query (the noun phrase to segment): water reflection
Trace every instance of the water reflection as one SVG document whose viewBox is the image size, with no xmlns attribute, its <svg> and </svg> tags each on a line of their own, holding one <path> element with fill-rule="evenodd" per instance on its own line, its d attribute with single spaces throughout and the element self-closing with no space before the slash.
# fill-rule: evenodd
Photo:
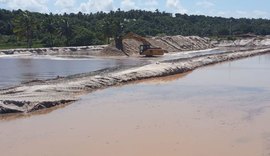
<svg viewBox="0 0 270 156">
<path fill-rule="evenodd" d="M 0 121 L 2 122 L 6 122 L 11 121 L 17 119 L 23 119 L 32 117 L 36 116 L 45 115 L 54 111 L 58 109 L 60 109 L 64 108 L 70 104 L 69 102 L 68 104 L 62 105 L 60 105 L 53 107 L 45 109 L 43 109 L 36 111 L 28 113 L 20 113 L 4 114 L 0 114 Z"/>
<path fill-rule="evenodd" d="M 43 79 L 54 78 L 58 76 L 64 76 L 88 72 L 99 70 L 105 68 L 114 67 L 119 65 L 124 66 L 135 65 L 147 62 L 147 61 L 140 59 L 94 59 L 96 58 L 90 59 L 57 59 L 59 60 L 54 59 L 40 58 L 36 59 L 28 58 L 0 58 L 0 88 L 6 87 L 8 86 L 17 84 L 21 82 L 26 81 L 37 79 Z"/>
<path fill-rule="evenodd" d="M 29 156 L 44 155 L 52 156 L 59 155 L 109 155 L 113 154 L 118 156 L 137 155 L 147 156 L 151 155 L 160 156 L 168 155 L 173 156 L 185 155 L 190 156 L 246 156 L 269 155 L 270 143 L 269 139 L 270 129 L 269 121 L 270 117 L 270 69 L 270 60 L 263 58 L 270 55 L 265 55 L 260 58 L 256 57 L 200 68 L 187 75 L 180 75 L 152 80 L 154 84 L 147 81 L 118 87 L 113 87 L 91 93 L 75 103 L 51 112 L 44 111 L 45 115 L 30 115 L 23 118 L 10 117 L 0 121 L 0 150 L 2 155 L 25 155 Z"/>
</svg>

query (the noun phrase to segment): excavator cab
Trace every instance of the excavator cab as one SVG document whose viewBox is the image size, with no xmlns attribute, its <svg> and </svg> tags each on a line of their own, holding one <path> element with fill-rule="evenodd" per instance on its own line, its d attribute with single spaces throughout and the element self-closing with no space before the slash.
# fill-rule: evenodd
<svg viewBox="0 0 270 156">
<path fill-rule="evenodd" d="M 144 55 L 148 57 L 159 55 L 165 55 L 163 54 L 168 52 L 167 51 L 160 48 L 154 47 L 153 47 L 149 44 L 142 44 L 144 45 L 140 45 L 140 55 Z"/>
<path fill-rule="evenodd" d="M 150 49 L 150 45 L 148 44 L 143 44 L 145 45 L 140 45 L 140 55 L 142 55 L 142 53 L 148 49 Z"/>
<path fill-rule="evenodd" d="M 159 55 L 165 55 L 163 54 L 169 52 L 160 48 L 151 46 L 151 43 L 144 38 L 138 35 L 131 32 L 129 32 L 129 33 L 125 35 L 122 39 L 132 39 L 142 43 L 143 44 L 138 47 L 139 48 L 139 52 L 141 56 L 142 55 L 149 57 Z"/>
</svg>

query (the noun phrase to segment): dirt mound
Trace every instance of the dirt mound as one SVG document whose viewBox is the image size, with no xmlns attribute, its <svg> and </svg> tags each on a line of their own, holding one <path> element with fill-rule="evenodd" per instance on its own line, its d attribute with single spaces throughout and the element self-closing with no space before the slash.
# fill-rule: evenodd
<svg viewBox="0 0 270 156">
<path fill-rule="evenodd" d="M 176 36 L 152 37 L 142 37 L 136 34 L 132 33 L 128 33 L 127 35 L 123 37 L 123 51 L 115 48 L 115 44 L 105 45 L 89 46 L 67 47 L 38 48 L 12 49 L 4 50 L 0 50 L 0 55 L 15 55 L 13 54 L 20 55 L 64 55 L 79 56 L 83 55 L 88 56 L 88 55 L 95 56 L 128 56 L 139 55 L 139 46 L 145 43 L 152 45 L 153 47 L 157 47 L 161 48 L 170 52 L 174 52 L 194 50 L 198 50 L 205 49 L 213 47 L 209 40 L 205 38 L 203 38 L 196 36 L 188 36 L 186 37 L 178 35 Z"/>
<path fill-rule="evenodd" d="M 123 49 L 127 54 L 132 55 L 138 55 L 140 51 L 139 47 L 143 44 L 142 42 L 132 39 L 124 39 L 123 42 Z"/>
<path fill-rule="evenodd" d="M 266 46 L 270 46 L 270 36 L 266 36 L 262 37 L 263 36 L 256 36 L 258 37 L 241 38 L 234 40 L 225 40 L 213 41 L 211 42 L 217 46 L 224 47 L 236 46 L 243 47 L 251 47 Z"/>
<path fill-rule="evenodd" d="M 108 46 L 102 50 L 100 51 L 100 55 L 103 56 L 120 56 L 125 55 L 124 52 L 118 49 L 114 46 L 112 45 L 110 45 Z"/>
<path fill-rule="evenodd" d="M 207 39 L 196 36 L 189 36 L 185 37 L 180 35 L 176 36 L 172 36 L 158 37 L 153 38 L 154 42 L 157 41 L 155 44 L 159 44 L 161 48 L 166 48 L 171 52 L 187 51 L 192 50 L 199 50 L 203 49 L 212 48 L 213 46 L 211 45 L 209 40 Z M 157 43 L 158 42 L 160 43 Z"/>
<path fill-rule="evenodd" d="M 206 38 L 202 38 L 197 36 L 189 36 L 185 37 L 180 35 L 174 36 L 154 37 L 142 37 L 138 35 L 134 34 L 130 35 L 127 36 L 129 37 L 124 37 L 123 42 L 123 50 L 122 54 L 117 51 L 116 55 L 126 55 L 130 56 L 135 55 L 139 55 L 139 46 L 146 42 L 153 46 L 154 47 L 158 47 L 168 51 L 171 52 L 187 51 L 194 50 L 200 50 L 210 48 L 214 47 L 213 46 L 210 42 L 210 40 Z M 113 44 L 102 50 L 103 55 L 104 54 L 113 55 L 115 54 L 109 50 L 113 49 L 114 45 Z"/>
</svg>

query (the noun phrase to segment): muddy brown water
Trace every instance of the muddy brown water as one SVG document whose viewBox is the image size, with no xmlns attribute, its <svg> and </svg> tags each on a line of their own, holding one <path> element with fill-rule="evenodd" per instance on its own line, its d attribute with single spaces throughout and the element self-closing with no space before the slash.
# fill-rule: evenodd
<svg viewBox="0 0 270 156">
<path fill-rule="evenodd" d="M 41 56 L 13 56 L 0 57 L 0 88 L 6 88 L 12 86 L 17 85 L 23 82 L 39 79 L 42 80 L 54 78 L 58 76 L 65 76 L 83 73 L 95 71 L 100 70 L 106 68 L 110 68 L 118 66 L 129 66 L 140 65 L 148 63 L 152 61 L 158 61 L 171 59 L 178 58 L 188 58 L 201 55 L 214 54 L 225 52 L 218 49 L 208 49 L 206 50 L 189 52 L 183 53 L 184 52 L 166 54 L 165 56 L 148 58 L 142 57 L 129 57 L 111 58 L 107 58 L 89 57 L 81 58 L 77 56 L 71 57 Z"/>
<path fill-rule="evenodd" d="M 108 68 L 119 66 L 131 66 L 140 64 L 148 62 L 144 59 L 125 58 L 119 59 L 85 58 L 69 58 L 45 56 L 28 57 L 24 56 L 25 57 L 0 57 L 0 88 L 6 88 L 18 84 L 22 82 L 29 81 L 37 79 L 41 79 L 42 80 L 47 79 L 54 78 L 58 76 L 66 76 L 76 74 L 84 73 L 98 70 Z"/>
<path fill-rule="evenodd" d="M 76 155 L 83 156 L 106 156 L 110 155 L 121 156 L 197 156 L 266 156 L 270 155 L 270 70 L 270 55 L 263 55 L 237 61 L 218 64 L 198 69 L 190 73 L 162 78 L 143 81 L 123 86 L 100 90 L 83 97 L 80 101 L 64 107 L 33 115 L 18 118 L 4 117 L 0 121 L 0 146 L 1 156 L 37 156 L 72 156 Z"/>
</svg>

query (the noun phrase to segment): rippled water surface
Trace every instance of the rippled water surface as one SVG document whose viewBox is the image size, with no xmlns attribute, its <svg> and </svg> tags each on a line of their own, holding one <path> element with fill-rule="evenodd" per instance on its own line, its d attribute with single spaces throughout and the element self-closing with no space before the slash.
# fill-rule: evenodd
<svg viewBox="0 0 270 156">
<path fill-rule="evenodd" d="M 17 85 L 22 82 L 38 79 L 42 80 L 47 79 L 54 78 L 58 76 L 64 76 L 83 73 L 89 72 L 111 67 L 122 66 L 137 65 L 150 62 L 148 61 L 158 61 L 179 58 L 188 58 L 196 56 L 201 56 L 209 54 L 215 54 L 222 53 L 222 50 L 209 49 L 207 50 L 181 53 L 174 53 L 166 54 L 165 56 L 149 58 L 140 57 L 134 58 L 122 58 L 118 59 L 114 58 L 107 59 L 97 58 L 68 58 L 48 56 L 35 56 L 13 57 L 0 57 L 0 88 Z"/>
<path fill-rule="evenodd" d="M 33 80 L 38 79 L 45 79 L 54 78 L 58 76 L 64 76 L 82 73 L 89 72 L 111 67 L 119 66 L 132 65 L 136 65 L 146 61 L 139 59 L 129 59 L 125 58 L 121 59 L 100 59 L 96 58 L 88 59 L 76 59 L 66 58 L 40 57 L 32 58 L 10 57 L 0 57 L 0 88 L 18 84 L 21 82 Z"/>
<path fill-rule="evenodd" d="M 263 55 L 236 61 L 223 63 L 198 69 L 190 73 L 143 81 L 98 91 L 85 96 L 79 101 L 67 106 L 53 110 L 48 110 L 22 117 L 3 117 L 0 121 L 0 147 L 1 155 L 16 156 L 34 156 L 38 155 L 55 156 L 72 156 L 76 155 L 83 156 L 106 156 L 110 155 L 121 156 L 223 156 L 270 156 L 270 55 Z"/>
</svg>

